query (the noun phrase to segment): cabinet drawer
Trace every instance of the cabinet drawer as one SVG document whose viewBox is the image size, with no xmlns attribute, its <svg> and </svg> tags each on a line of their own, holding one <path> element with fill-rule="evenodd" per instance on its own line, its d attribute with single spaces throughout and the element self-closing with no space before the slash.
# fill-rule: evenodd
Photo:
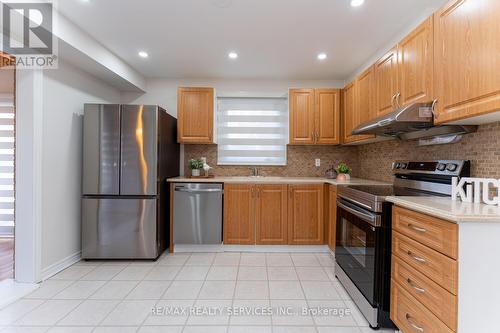
<svg viewBox="0 0 500 333">
<path fill-rule="evenodd" d="M 453 294 L 457 296 L 457 277 L 458 267 L 456 261 L 413 240 L 393 230 L 392 247 L 393 254 L 397 256 L 412 267 L 438 284 Z"/>
<path fill-rule="evenodd" d="M 458 249 L 458 226 L 453 223 L 444 221 L 436 218 L 399 207 L 394 207 L 393 212 L 393 228 L 399 232 L 423 244 L 452 258 L 457 259 Z"/>
<path fill-rule="evenodd" d="M 409 294 L 396 282 L 392 278 L 391 285 L 391 318 L 401 331 L 407 333 L 450 333 L 454 332 L 442 322 L 424 306 L 416 300 Z"/>
<path fill-rule="evenodd" d="M 446 290 L 405 263 L 393 254 L 392 259 L 392 278 L 413 297 L 425 306 L 451 329 L 456 330 L 457 322 L 456 316 L 457 310 L 457 296 L 453 295 Z"/>
</svg>

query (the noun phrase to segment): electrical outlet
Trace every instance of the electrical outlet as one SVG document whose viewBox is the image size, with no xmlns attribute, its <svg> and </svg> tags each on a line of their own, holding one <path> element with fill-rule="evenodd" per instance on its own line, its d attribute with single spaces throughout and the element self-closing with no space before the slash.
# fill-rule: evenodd
<svg viewBox="0 0 500 333">
<path fill-rule="evenodd" d="M 316 159 L 315 160 L 315 165 L 316 167 L 320 167 L 321 163 L 320 159 L 318 158 Z"/>
</svg>

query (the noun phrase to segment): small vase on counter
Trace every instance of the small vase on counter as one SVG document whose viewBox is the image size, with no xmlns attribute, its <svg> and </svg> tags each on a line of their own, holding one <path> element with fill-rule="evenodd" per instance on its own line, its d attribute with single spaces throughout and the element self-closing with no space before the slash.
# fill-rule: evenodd
<svg viewBox="0 0 500 333">
<path fill-rule="evenodd" d="M 200 175 L 200 169 L 192 169 L 191 172 L 193 177 L 199 177 Z"/>
<path fill-rule="evenodd" d="M 351 177 L 350 176 L 351 168 L 345 163 L 344 162 L 340 162 L 336 170 L 338 174 L 336 178 L 338 180 L 336 181 L 342 182 L 349 181 Z"/>
</svg>

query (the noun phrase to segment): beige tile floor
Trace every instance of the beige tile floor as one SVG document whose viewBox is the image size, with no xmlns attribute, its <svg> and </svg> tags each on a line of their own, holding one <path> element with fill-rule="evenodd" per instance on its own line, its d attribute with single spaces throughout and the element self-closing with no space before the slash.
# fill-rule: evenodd
<svg viewBox="0 0 500 333">
<path fill-rule="evenodd" d="M 325 253 L 217 253 L 165 255 L 155 262 L 129 261 L 93 261 L 77 263 L 42 283 L 39 289 L 20 300 L 0 310 L 0 332 L 45 332 L 78 333 L 88 332 L 149 333 L 158 332 L 209 333 L 213 332 L 234 333 L 329 333 L 364 333 L 373 332 L 334 276 L 334 262 L 331 256 Z M 322 309 L 330 312 L 326 316 L 308 310 Z M 165 310 L 176 311 L 169 314 Z"/>
</svg>

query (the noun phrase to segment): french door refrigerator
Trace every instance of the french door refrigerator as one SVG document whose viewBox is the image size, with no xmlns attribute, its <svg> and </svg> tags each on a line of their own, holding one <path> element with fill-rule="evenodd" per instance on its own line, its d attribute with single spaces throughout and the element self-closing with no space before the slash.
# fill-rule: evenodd
<svg viewBox="0 0 500 333">
<path fill-rule="evenodd" d="M 85 104 L 84 109 L 83 147 L 82 246 L 82 258 L 87 259 L 155 259 L 167 248 L 168 238 L 169 197 L 170 193 L 166 178 L 179 176 L 179 145 L 176 141 L 176 119 L 159 106 L 145 105 Z"/>
</svg>

